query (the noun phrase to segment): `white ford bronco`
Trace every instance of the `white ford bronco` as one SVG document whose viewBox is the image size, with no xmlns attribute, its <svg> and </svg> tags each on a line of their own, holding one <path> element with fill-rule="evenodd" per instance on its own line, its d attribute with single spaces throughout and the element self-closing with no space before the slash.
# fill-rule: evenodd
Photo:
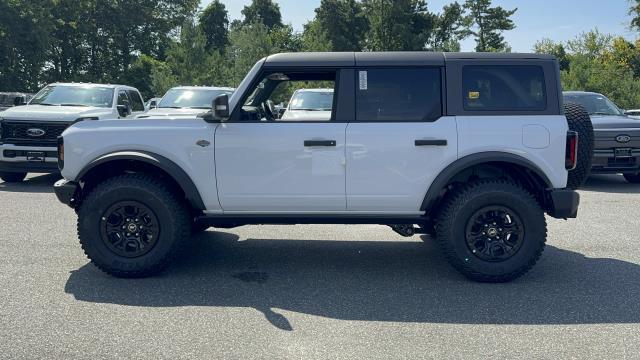
<svg viewBox="0 0 640 360">
<path fill-rule="evenodd" d="M 320 223 L 389 225 L 401 235 L 430 234 L 436 240 L 450 264 L 473 281 L 504 282 L 521 276 L 535 264 L 544 249 L 547 231 L 545 213 L 557 218 L 575 218 L 580 196 L 567 186 L 578 157 L 578 134 L 570 129 L 571 122 L 589 120 L 574 111 L 571 119 L 564 115 L 557 62 L 552 56 L 523 54 L 465 54 L 417 52 L 413 53 L 305 53 L 272 55 L 257 62 L 232 96 L 224 95 L 215 98 L 211 111 L 198 119 L 149 119 L 133 124 L 129 121 L 80 122 L 66 130 L 59 140 L 59 166 L 64 178 L 54 185 L 57 198 L 77 210 L 79 242 L 92 262 L 107 273 L 121 277 L 140 277 L 156 274 L 167 266 L 193 232 L 210 226 L 224 228 L 253 224 L 299 224 Z M 334 88 L 331 116 L 295 121 L 278 119 L 273 106 L 301 88 Z"/>
<path fill-rule="evenodd" d="M 72 83 L 54 83 L 45 87 L 34 96 L 27 105 L 14 107 L 0 113 L 0 177 L 6 182 L 21 182 L 28 172 L 49 173 L 58 172 L 57 162 L 56 141 L 66 128 L 79 121 L 89 120 L 130 118 L 145 111 L 142 98 L 137 89 L 128 86 L 104 84 Z"/>
</svg>

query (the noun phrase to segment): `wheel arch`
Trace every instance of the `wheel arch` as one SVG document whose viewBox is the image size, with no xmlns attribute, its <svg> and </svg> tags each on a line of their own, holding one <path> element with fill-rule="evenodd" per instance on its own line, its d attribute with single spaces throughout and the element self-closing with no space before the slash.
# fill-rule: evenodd
<svg viewBox="0 0 640 360">
<path fill-rule="evenodd" d="M 470 176 L 478 176 L 479 170 L 489 170 L 486 172 L 500 172 L 504 176 L 514 179 L 533 192 L 543 207 L 547 208 L 549 204 L 544 190 L 553 188 L 552 182 L 544 172 L 533 162 L 521 156 L 512 153 L 500 152 L 485 152 L 469 155 L 461 158 L 450 164 L 435 178 L 424 197 L 420 210 L 428 212 L 443 198 L 450 186 L 470 180 Z"/>
<path fill-rule="evenodd" d="M 185 198 L 194 210 L 206 210 L 203 200 L 195 184 L 190 177 L 181 167 L 171 160 L 161 155 L 145 151 L 120 151 L 102 155 L 88 163 L 78 174 L 73 181 L 79 182 L 90 183 L 94 182 L 98 179 L 103 178 L 106 171 L 108 177 L 129 171 L 155 173 L 167 178 L 174 186 L 183 193 Z"/>
</svg>

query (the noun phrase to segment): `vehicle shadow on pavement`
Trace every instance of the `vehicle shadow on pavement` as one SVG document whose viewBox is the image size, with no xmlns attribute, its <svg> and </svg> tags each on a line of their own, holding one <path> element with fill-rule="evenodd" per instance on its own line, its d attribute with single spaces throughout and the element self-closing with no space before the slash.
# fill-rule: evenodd
<svg viewBox="0 0 640 360">
<path fill-rule="evenodd" d="M 61 178 L 61 174 L 44 174 L 27 178 L 23 182 L 15 183 L 8 183 L 0 181 L 0 192 L 17 192 L 40 193 L 53 193 L 53 186 L 55 182 Z"/>
<path fill-rule="evenodd" d="M 582 254 L 548 246 L 539 264 L 528 274 L 514 282 L 503 284 L 485 284 L 468 281 L 446 264 L 431 241 L 376 242 L 307 240 L 254 240 L 238 241 L 237 235 L 211 231 L 194 237 L 192 247 L 181 256 L 168 272 L 154 278 L 127 280 L 110 277 L 88 264 L 71 273 L 64 290 L 80 301 L 149 307 L 198 306 L 233 307 L 250 307 L 261 311 L 271 324 L 283 330 L 293 330 L 294 326 L 277 309 L 343 320 L 463 324 L 561 324 L 640 323 L 640 265 L 615 259 L 586 257 Z"/>
<path fill-rule="evenodd" d="M 584 185 L 579 190 L 584 191 L 601 192 L 627 194 L 640 194 L 640 184 L 633 184 L 626 181 L 622 175 L 591 175 Z"/>
</svg>

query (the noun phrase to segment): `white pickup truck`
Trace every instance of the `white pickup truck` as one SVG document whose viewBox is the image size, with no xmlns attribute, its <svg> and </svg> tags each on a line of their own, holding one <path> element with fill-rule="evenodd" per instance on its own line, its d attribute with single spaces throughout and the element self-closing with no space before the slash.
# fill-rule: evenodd
<svg viewBox="0 0 640 360">
<path fill-rule="evenodd" d="M 59 165 L 64 179 L 54 185 L 57 197 L 77 211 L 79 242 L 94 265 L 114 276 L 137 277 L 153 275 L 166 268 L 192 232 L 211 226 L 225 228 L 250 224 L 364 223 L 390 225 L 398 234 L 431 233 L 451 264 L 464 275 L 476 281 L 504 282 L 527 273 L 542 254 L 547 232 L 545 213 L 557 218 L 576 218 L 580 195 L 567 185 L 583 181 L 572 172 L 578 161 L 578 134 L 570 129 L 573 124 L 590 120 L 578 107 L 564 114 L 557 61 L 551 56 L 530 54 L 370 53 L 308 53 L 272 55 L 258 62 L 230 98 L 227 94 L 215 98 L 211 111 L 199 119 L 148 119 L 144 121 L 79 122 L 65 131 L 59 143 Z M 300 87 L 323 88 L 331 84 L 334 90 L 330 115 L 296 121 L 281 120 L 272 104 L 292 95 L 286 92 Z"/>
<path fill-rule="evenodd" d="M 75 123 L 86 120 L 117 119 L 132 118 L 145 111 L 143 101 L 137 89 L 128 86 L 118 85 L 78 83 L 54 83 L 45 87 L 34 96 L 27 105 L 10 108 L 0 114 L 0 178 L 6 182 L 21 182 L 28 172 L 48 173 L 58 172 L 57 163 L 56 141 L 66 128 Z"/>
</svg>

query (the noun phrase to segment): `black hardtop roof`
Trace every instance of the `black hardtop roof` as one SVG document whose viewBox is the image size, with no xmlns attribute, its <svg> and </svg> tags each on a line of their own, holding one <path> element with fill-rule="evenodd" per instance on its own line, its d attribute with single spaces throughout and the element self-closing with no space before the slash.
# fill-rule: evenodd
<svg viewBox="0 0 640 360">
<path fill-rule="evenodd" d="M 516 53 L 448 53 L 420 51 L 422 52 L 315 52 L 283 53 L 272 55 L 266 58 L 265 66 L 272 67 L 289 66 L 312 67 L 329 67 L 368 66 L 444 66 L 446 61 L 455 60 L 480 59 L 487 60 L 517 60 L 521 59 L 554 60 L 555 56 L 542 54 Z"/>
</svg>

